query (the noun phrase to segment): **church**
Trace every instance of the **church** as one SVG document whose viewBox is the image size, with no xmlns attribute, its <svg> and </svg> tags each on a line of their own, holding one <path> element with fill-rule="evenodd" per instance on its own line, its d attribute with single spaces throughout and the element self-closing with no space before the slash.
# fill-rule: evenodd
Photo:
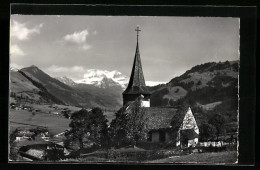
<svg viewBox="0 0 260 170">
<path fill-rule="evenodd" d="M 137 33 L 137 41 L 135 55 L 132 69 L 131 74 L 128 85 L 124 92 L 122 93 L 123 97 L 123 104 L 126 113 L 130 111 L 133 106 L 135 102 L 139 102 L 140 106 L 145 111 L 139 114 L 144 114 L 145 122 L 146 126 L 148 130 L 148 137 L 147 142 L 158 143 L 165 143 L 174 142 L 176 146 L 182 145 L 189 146 L 194 146 L 198 143 L 199 129 L 190 107 L 184 107 L 181 109 L 170 107 L 150 107 L 150 96 L 152 95 L 146 85 L 142 68 L 140 53 L 139 48 L 139 32 L 141 31 L 138 26 L 135 30 Z M 179 119 L 182 121 L 176 122 L 172 119 L 178 115 L 180 115 Z M 172 132 L 172 125 L 178 128 L 176 132 Z M 181 139 L 184 133 L 189 135 L 185 137 L 185 140 Z"/>
</svg>

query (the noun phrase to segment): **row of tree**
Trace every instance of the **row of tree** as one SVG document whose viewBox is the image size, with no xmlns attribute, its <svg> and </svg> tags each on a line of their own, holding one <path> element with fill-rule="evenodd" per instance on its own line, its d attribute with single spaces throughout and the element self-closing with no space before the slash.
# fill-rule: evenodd
<svg viewBox="0 0 260 170">
<path fill-rule="evenodd" d="M 110 124 L 108 127 L 108 121 L 100 108 L 94 108 L 90 111 L 83 109 L 77 112 L 74 112 L 71 117 L 71 121 L 69 125 L 72 128 L 64 134 L 66 138 L 64 141 L 65 147 L 69 147 L 81 151 L 87 148 L 103 148 L 118 147 L 130 145 L 135 146 L 140 141 L 146 141 L 149 137 L 149 132 L 146 126 L 146 118 L 144 117 L 145 113 L 144 109 L 140 105 L 137 101 L 134 106 L 127 111 L 123 108 L 116 112 L 116 117 Z M 204 141 L 214 137 L 217 137 L 225 131 L 225 126 L 226 121 L 224 117 L 220 114 L 215 114 L 207 121 L 202 122 L 199 127 L 200 131 L 200 138 Z M 171 130 L 173 135 L 171 136 L 174 143 L 177 136 L 177 132 L 183 119 L 183 115 L 185 112 L 180 108 L 172 120 L 171 126 Z M 17 130 L 10 135 L 10 159 L 17 159 L 17 155 L 18 149 L 16 145 L 15 138 L 18 132 Z M 37 134 L 41 132 L 45 132 L 46 130 L 39 129 L 35 129 L 33 132 Z"/>
<path fill-rule="evenodd" d="M 117 147 L 129 145 L 135 146 L 139 141 L 146 141 L 149 137 L 149 132 L 146 126 L 146 118 L 144 118 L 145 112 L 143 108 L 136 102 L 134 106 L 130 108 L 130 111 L 125 111 L 125 108 L 121 108 L 120 110 L 116 112 L 116 118 L 111 122 L 109 126 L 107 124 L 108 121 L 100 108 L 95 108 L 89 111 L 83 109 L 79 111 L 72 114 L 70 126 L 72 129 L 65 134 L 66 138 L 65 142 L 65 146 L 80 149 L 89 148 L 94 146 L 97 147 L 107 148 L 108 147 Z M 200 131 L 200 138 L 205 141 L 214 137 L 217 137 L 225 132 L 225 126 L 226 121 L 225 117 L 220 114 L 214 114 L 208 121 L 204 121 L 200 123 L 199 127 Z M 184 113 L 180 109 L 177 114 L 173 117 L 171 125 L 172 134 L 177 134 L 179 127 L 182 122 Z M 175 138 L 176 140 L 176 135 L 172 135 L 173 142 Z"/>
<path fill-rule="evenodd" d="M 126 113 L 123 108 L 116 112 L 116 117 L 111 123 L 108 127 L 108 121 L 100 108 L 94 108 L 90 111 L 83 109 L 79 111 L 72 114 L 71 118 L 71 122 L 69 125 L 72 129 L 65 134 L 66 138 L 64 142 L 65 146 L 73 148 L 82 149 L 92 147 L 99 147 L 106 148 L 112 146 L 117 146 L 130 144 L 135 145 L 137 141 L 147 139 L 147 132 L 145 126 L 145 118 L 144 120 L 143 115 L 144 110 L 137 104 L 131 110 L 130 112 Z"/>
</svg>

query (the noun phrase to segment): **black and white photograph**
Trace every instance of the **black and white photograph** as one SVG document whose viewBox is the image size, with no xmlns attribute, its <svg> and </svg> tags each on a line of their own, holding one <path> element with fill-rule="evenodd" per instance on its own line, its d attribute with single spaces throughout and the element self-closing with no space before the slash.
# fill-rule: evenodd
<svg viewBox="0 0 260 170">
<path fill-rule="evenodd" d="M 12 14 L 10 18 L 9 122 L 9 162 L 102 163 L 175 164 L 238 164 L 239 132 L 239 79 L 240 57 L 240 18 L 236 17 L 165 16 L 130 16 L 88 15 L 34 15 Z"/>
</svg>

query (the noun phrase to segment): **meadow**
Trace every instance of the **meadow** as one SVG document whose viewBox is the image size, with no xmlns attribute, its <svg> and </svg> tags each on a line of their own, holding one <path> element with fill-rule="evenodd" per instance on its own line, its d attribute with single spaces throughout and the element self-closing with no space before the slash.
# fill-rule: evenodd
<svg viewBox="0 0 260 170">
<path fill-rule="evenodd" d="M 62 132 L 69 128 L 70 119 L 67 119 L 63 117 L 45 113 L 36 112 L 35 115 L 31 114 L 33 113 L 26 110 L 10 110 L 9 115 L 9 119 L 10 125 L 9 123 L 10 133 L 14 130 L 19 127 L 22 128 L 35 128 L 38 126 L 47 127 L 51 135 L 54 135 Z"/>
<path fill-rule="evenodd" d="M 181 156 L 177 156 L 161 159 L 149 161 L 145 162 L 147 163 L 189 163 L 193 164 L 197 163 L 204 164 L 234 164 L 237 160 L 237 152 L 235 151 L 226 151 L 224 152 L 220 152 L 202 153 L 195 153 L 187 155 Z"/>
<path fill-rule="evenodd" d="M 53 135 L 60 133 L 70 128 L 69 124 L 71 120 L 66 118 L 62 116 L 61 111 L 61 110 L 66 109 L 71 110 L 71 113 L 78 111 L 82 108 L 72 106 L 58 105 L 54 105 L 50 107 L 52 105 L 28 104 L 28 106 L 32 107 L 36 110 L 40 110 L 37 112 L 34 111 L 34 113 L 27 110 L 18 110 L 10 109 L 9 114 L 9 123 L 10 133 L 16 129 L 17 128 L 35 128 L 38 126 L 43 127 L 47 127 L 49 131 L 50 134 Z M 115 116 L 114 112 L 110 112 L 108 112 L 110 111 L 104 112 L 108 120 L 110 123 Z M 59 113 L 59 115 L 56 115 L 52 113 Z"/>
</svg>

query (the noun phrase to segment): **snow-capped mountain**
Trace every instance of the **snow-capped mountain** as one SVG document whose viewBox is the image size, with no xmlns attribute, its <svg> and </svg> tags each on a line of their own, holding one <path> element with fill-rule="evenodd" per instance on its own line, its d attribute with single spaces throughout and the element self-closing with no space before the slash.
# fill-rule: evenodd
<svg viewBox="0 0 260 170">
<path fill-rule="evenodd" d="M 10 70 L 16 72 L 20 69 L 18 69 L 13 67 L 10 67 Z"/>
<path fill-rule="evenodd" d="M 128 77 L 124 75 L 120 72 L 115 70 L 113 71 L 102 70 L 94 69 L 90 69 L 84 74 L 84 78 L 80 80 L 74 81 L 77 83 L 89 84 L 94 85 L 98 87 L 103 88 L 114 86 L 120 86 L 124 89 L 125 89 L 129 79 Z"/>
<path fill-rule="evenodd" d="M 67 85 L 72 86 L 74 86 L 78 84 L 86 84 L 93 85 L 100 88 L 106 88 L 115 86 L 119 86 L 123 89 L 125 89 L 127 86 L 129 79 L 130 78 L 125 75 L 124 75 L 120 72 L 115 70 L 113 71 L 102 70 L 94 69 L 90 69 L 84 74 L 84 78 L 79 80 L 74 81 L 71 79 L 65 76 L 61 77 L 56 77 L 56 79 Z M 149 86 L 154 86 L 159 84 L 163 84 L 166 82 L 147 81 L 146 80 L 146 85 Z"/>
<path fill-rule="evenodd" d="M 71 79 L 65 76 L 61 77 L 56 77 L 56 79 L 65 84 L 69 86 L 73 86 L 77 84 Z"/>
<path fill-rule="evenodd" d="M 155 86 L 161 84 L 166 84 L 166 82 L 150 81 L 146 81 L 145 80 L 146 86 Z"/>
</svg>

